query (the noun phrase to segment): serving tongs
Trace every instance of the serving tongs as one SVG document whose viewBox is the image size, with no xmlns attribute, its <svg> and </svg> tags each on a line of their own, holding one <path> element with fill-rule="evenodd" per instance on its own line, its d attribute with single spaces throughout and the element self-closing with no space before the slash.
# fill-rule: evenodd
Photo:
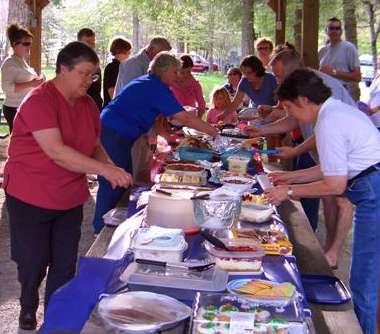
<svg viewBox="0 0 380 334">
<path fill-rule="evenodd" d="M 180 262 L 167 262 L 151 260 L 143 259 L 135 259 L 136 263 L 141 264 L 152 265 L 167 268 L 181 269 L 184 270 L 202 272 L 210 269 L 215 266 L 215 263 L 210 263 L 199 265 L 190 263 Z"/>
<path fill-rule="evenodd" d="M 226 246 L 224 242 L 218 238 L 214 236 L 206 230 L 203 230 L 199 233 L 201 233 L 202 237 L 212 244 L 213 245 L 218 248 L 220 248 L 227 251 L 230 251 L 230 247 Z"/>
</svg>

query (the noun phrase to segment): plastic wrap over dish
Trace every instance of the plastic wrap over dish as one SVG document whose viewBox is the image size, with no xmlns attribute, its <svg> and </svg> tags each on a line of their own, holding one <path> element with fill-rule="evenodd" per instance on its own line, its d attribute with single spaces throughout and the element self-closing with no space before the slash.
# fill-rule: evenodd
<svg viewBox="0 0 380 334">
<path fill-rule="evenodd" d="M 145 334 L 156 333 L 165 329 L 171 328 L 189 317 L 191 313 L 191 309 L 175 299 L 164 295 L 147 292 L 138 291 L 106 296 L 100 300 L 98 307 L 98 311 L 102 319 L 111 327 L 121 330 L 125 333 Z"/>
</svg>

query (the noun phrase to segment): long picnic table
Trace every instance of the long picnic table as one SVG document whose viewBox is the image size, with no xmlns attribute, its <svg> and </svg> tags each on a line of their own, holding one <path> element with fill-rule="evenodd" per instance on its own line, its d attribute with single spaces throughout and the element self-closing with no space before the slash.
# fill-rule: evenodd
<svg viewBox="0 0 380 334">
<path fill-rule="evenodd" d="M 320 244 L 311 228 L 302 208 L 299 202 L 293 201 L 287 201 L 277 208 L 281 216 L 286 225 L 290 239 L 294 247 L 294 254 L 297 260 L 297 266 L 302 274 L 309 274 L 332 275 L 333 274 L 325 258 Z M 335 334 L 342 333 L 358 334 L 362 333 L 351 302 L 341 305 L 319 305 L 309 303 L 312 313 L 312 318 L 307 318 L 309 327 L 311 333 Z M 105 255 L 115 229 L 114 227 L 106 226 L 99 235 L 92 246 L 88 251 L 87 256 L 92 257 L 101 257 Z M 93 311 L 91 317 L 87 322 L 81 333 L 88 334 L 115 334 L 119 332 L 104 327 L 104 323 L 100 320 L 95 311 Z M 182 326 L 162 333 L 178 334 L 186 333 L 186 329 Z"/>
</svg>

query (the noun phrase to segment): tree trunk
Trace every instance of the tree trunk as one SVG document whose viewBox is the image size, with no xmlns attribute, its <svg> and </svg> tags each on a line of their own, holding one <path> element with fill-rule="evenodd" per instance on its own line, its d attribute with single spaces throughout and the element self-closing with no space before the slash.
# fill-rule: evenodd
<svg viewBox="0 0 380 334">
<path fill-rule="evenodd" d="M 185 53 L 185 44 L 183 40 L 177 40 L 176 42 L 177 52 L 180 53 Z"/>
<path fill-rule="evenodd" d="M 29 24 L 29 9 L 25 1 L 26 0 L 9 0 L 8 13 L 8 17 L 7 19 L 8 25 L 12 23 L 17 23 L 22 26 L 26 28 L 28 28 Z M 7 55 L 10 47 L 8 39 L 6 39 L 5 53 L 5 57 Z"/>
<path fill-rule="evenodd" d="M 250 54 L 254 54 L 254 0 L 242 0 L 242 33 L 241 40 L 242 58 Z"/>
<path fill-rule="evenodd" d="M 16 22 L 24 27 L 28 27 L 28 17 L 29 11 L 25 0 L 9 0 L 8 15 L 8 24 Z"/>
<path fill-rule="evenodd" d="M 138 52 L 140 48 L 139 43 L 139 38 L 140 22 L 137 10 L 135 7 L 133 10 L 132 18 L 133 28 L 133 42 L 132 40 L 133 46 L 133 54 L 139 53 Z"/>
<path fill-rule="evenodd" d="M 294 37 L 293 35 L 294 41 L 294 45 L 298 52 L 301 52 L 302 40 L 302 8 L 298 7 L 295 10 L 295 18 L 293 27 L 294 31 Z"/>
<path fill-rule="evenodd" d="M 215 5 L 215 1 L 209 1 L 209 5 L 208 9 L 209 13 L 208 28 L 208 57 L 207 57 L 209 65 L 209 72 L 212 73 L 214 69 L 213 70 L 214 58 L 214 36 L 215 30 L 214 32 L 215 26 L 215 8 L 214 10 Z"/>
<path fill-rule="evenodd" d="M 351 42 L 357 47 L 357 25 L 355 9 L 356 9 L 356 5 L 355 0 L 342 0 L 343 8 L 343 19 L 344 23 L 345 39 Z M 360 97 L 360 91 L 358 83 L 350 82 L 349 86 L 352 97 L 357 101 Z"/>
<path fill-rule="evenodd" d="M 6 1 L 0 1 L 0 63 L 1 65 L 7 54 L 6 51 L 6 29 L 8 17 L 8 10 L 9 0 L 4 0 Z"/>
<path fill-rule="evenodd" d="M 375 28 L 375 27 L 374 4 L 369 1 L 363 1 L 364 5 L 366 6 L 368 17 L 368 21 L 370 30 L 371 46 L 371 51 L 373 60 L 374 76 L 376 76 L 377 70 L 377 46 L 376 44 L 378 33 Z"/>
</svg>

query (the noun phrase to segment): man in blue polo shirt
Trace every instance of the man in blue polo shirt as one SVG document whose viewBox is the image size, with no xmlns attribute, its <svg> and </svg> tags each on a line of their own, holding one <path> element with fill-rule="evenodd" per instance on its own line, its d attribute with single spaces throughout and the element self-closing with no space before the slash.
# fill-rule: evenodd
<svg viewBox="0 0 380 334">
<path fill-rule="evenodd" d="M 187 113 L 177 101 L 169 87 L 177 78 L 177 73 L 182 63 L 168 52 L 160 52 L 150 64 L 149 74 L 139 77 L 127 84 L 119 94 L 103 111 L 101 115 L 102 132 L 101 137 L 102 144 L 113 162 L 118 166 L 132 174 L 132 167 L 131 150 L 134 142 L 151 128 L 159 115 L 171 117 L 180 123 L 201 131 L 214 137 L 219 133 L 216 129 L 190 113 Z M 93 224 L 95 233 L 99 233 L 104 225 L 102 217 L 105 213 L 114 208 L 126 189 L 118 187 L 113 189 L 111 184 L 103 177 L 98 176 L 99 186 L 96 203 L 96 210 Z"/>
</svg>

